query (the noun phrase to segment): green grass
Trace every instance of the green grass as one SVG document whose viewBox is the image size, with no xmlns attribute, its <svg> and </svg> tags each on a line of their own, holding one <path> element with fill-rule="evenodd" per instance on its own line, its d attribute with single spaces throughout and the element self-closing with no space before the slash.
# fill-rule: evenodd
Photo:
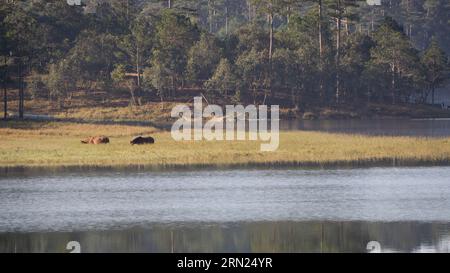
<svg viewBox="0 0 450 273">
<path fill-rule="evenodd" d="M 64 123 L 24 122 L 0 122 L 0 167 L 60 167 L 77 166 L 84 167 L 107 166 L 142 166 L 155 167 L 210 166 L 285 166 L 295 165 L 316 166 L 339 165 L 374 165 L 382 163 L 387 164 L 438 164 L 446 164 L 450 162 L 450 138 L 442 139 L 435 139 L 400 137 L 372 137 L 356 135 L 346 135 L 311 132 L 280 132 L 280 148 L 274 152 L 260 152 L 260 142 L 254 141 L 187 141 L 177 142 L 172 139 L 169 132 L 162 132 L 150 127 Z M 107 145 L 82 145 L 79 140 L 92 135 L 108 135 L 112 142 Z M 128 143 L 132 137 L 139 134 L 152 135 L 156 140 L 156 145 L 132 146 Z"/>
</svg>

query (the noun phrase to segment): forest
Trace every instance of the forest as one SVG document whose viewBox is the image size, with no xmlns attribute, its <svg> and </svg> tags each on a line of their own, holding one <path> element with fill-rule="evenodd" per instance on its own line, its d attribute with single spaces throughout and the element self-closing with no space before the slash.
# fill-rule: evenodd
<svg viewBox="0 0 450 273">
<path fill-rule="evenodd" d="M 210 102 L 222 105 L 232 103 L 275 104 L 300 110 L 313 105 L 339 107 L 345 105 L 360 107 L 372 102 L 384 104 L 424 103 L 428 100 L 434 101 L 434 91 L 449 81 L 450 28 L 450 2 L 446 0 L 397 0 L 381 1 L 381 5 L 368 5 L 370 1 L 340 0 L 168 0 L 161 1 L 139 0 L 81 1 L 81 5 L 65 0 L 1 0 L 0 13 L 0 71 L 5 100 L 9 90 L 18 90 L 21 97 L 44 98 L 54 102 L 62 108 L 75 92 L 83 92 L 88 96 L 98 91 L 106 92 L 107 96 L 125 95 L 130 105 L 140 105 L 148 99 L 155 101 L 175 101 L 201 94 Z"/>
</svg>

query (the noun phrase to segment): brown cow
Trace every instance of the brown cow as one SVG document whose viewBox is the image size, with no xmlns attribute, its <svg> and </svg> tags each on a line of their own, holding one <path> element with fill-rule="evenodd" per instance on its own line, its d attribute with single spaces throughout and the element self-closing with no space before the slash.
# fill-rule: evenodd
<svg viewBox="0 0 450 273">
<path fill-rule="evenodd" d="M 96 144 L 94 145 L 101 144 L 108 144 L 110 142 L 108 137 L 102 136 L 96 136 L 94 137 L 90 137 L 85 140 L 82 140 L 81 143 L 86 144 Z"/>
<path fill-rule="evenodd" d="M 139 136 L 137 137 L 136 137 L 130 141 L 130 144 L 133 145 L 152 144 L 156 143 L 153 137 L 145 137 Z"/>
</svg>

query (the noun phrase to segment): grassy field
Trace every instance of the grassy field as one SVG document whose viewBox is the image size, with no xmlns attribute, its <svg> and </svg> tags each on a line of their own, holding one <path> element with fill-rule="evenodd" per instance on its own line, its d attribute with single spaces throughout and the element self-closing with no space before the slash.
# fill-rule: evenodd
<svg viewBox="0 0 450 273">
<path fill-rule="evenodd" d="M 312 166 L 343 166 L 389 164 L 403 165 L 446 164 L 450 163 L 450 138 L 442 139 L 434 139 L 399 137 L 375 137 L 307 132 L 280 132 L 280 148 L 274 152 L 260 152 L 260 143 L 256 141 L 203 141 L 199 142 L 189 141 L 175 142 L 169 133 L 148 127 L 45 122 L 6 122 L 0 121 L 0 167 L 26 167 L 30 166 L 55 167 L 81 166 L 85 167 L 106 166 L 134 166 L 163 167 L 202 166 L 291 166 L 295 165 Z M 112 142 L 107 145 L 82 145 L 80 140 L 92 135 L 108 135 Z M 132 137 L 140 134 L 151 135 L 156 139 L 156 144 L 145 146 L 132 146 L 128 143 Z"/>
</svg>

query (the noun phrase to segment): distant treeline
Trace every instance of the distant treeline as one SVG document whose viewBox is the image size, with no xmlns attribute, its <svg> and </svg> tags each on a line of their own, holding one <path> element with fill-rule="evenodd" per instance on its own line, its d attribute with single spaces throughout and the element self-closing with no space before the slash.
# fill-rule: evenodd
<svg viewBox="0 0 450 273">
<path fill-rule="evenodd" d="M 369 6 L 366 1 L 346 0 L 185 0 L 139 1 L 134 0 L 86 1 L 80 6 L 71 6 L 64 0 L 41 0 L 27 1 L 1 0 L 0 13 L 0 55 L 3 85 L 12 87 L 21 77 L 25 79 L 27 90 L 35 97 L 44 95 L 53 100 L 62 101 L 77 90 L 91 91 L 100 90 L 111 92 L 118 90 L 129 92 L 131 103 L 139 103 L 139 95 L 151 94 L 163 101 L 185 96 L 190 92 L 202 93 L 209 100 L 216 103 L 249 102 L 258 104 L 275 102 L 302 109 L 306 104 L 322 106 L 349 104 L 360 105 L 373 101 L 384 103 L 423 102 L 434 95 L 434 90 L 446 83 L 449 65 L 445 52 L 450 53 L 450 4 L 448 0 L 414 0 L 382 1 L 382 6 Z"/>
</svg>

